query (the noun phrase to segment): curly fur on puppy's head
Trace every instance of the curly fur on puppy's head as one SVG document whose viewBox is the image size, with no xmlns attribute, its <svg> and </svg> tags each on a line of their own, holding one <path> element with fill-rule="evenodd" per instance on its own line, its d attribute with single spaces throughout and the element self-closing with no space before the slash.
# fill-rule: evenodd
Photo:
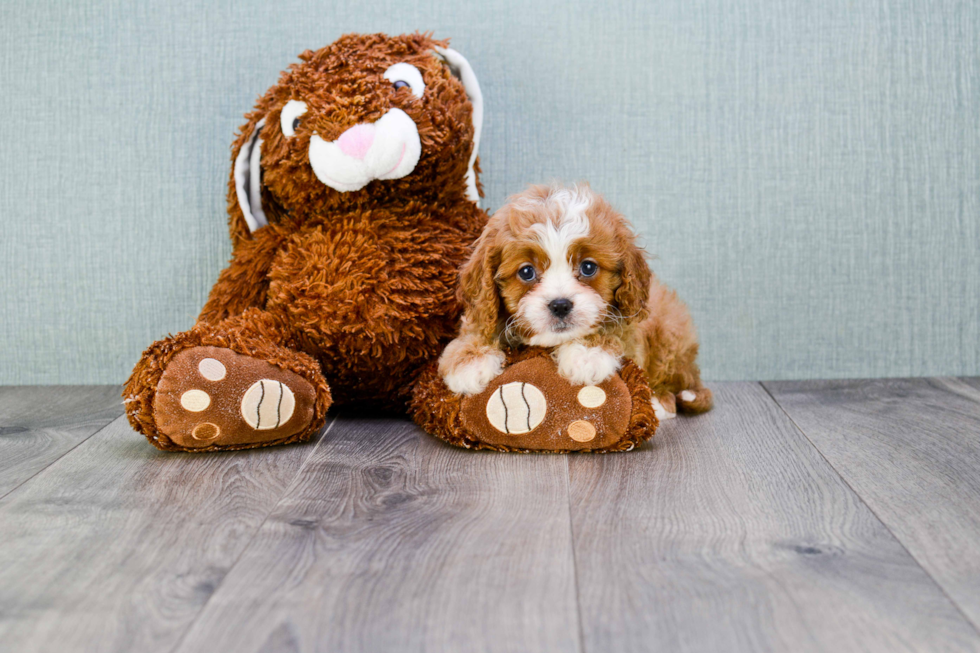
<svg viewBox="0 0 980 653">
<path fill-rule="evenodd" d="M 466 59 L 448 47 L 448 42 L 417 33 L 399 36 L 348 34 L 323 49 L 301 53 L 300 62 L 290 66 L 275 85 L 261 97 L 233 145 L 233 167 L 229 190 L 232 236 L 236 240 L 285 214 L 300 218 L 338 209 L 375 206 L 410 201 L 439 201 L 464 196 L 476 202 L 479 192 L 477 152 L 483 99 Z"/>
<path fill-rule="evenodd" d="M 554 346 L 603 329 L 618 329 L 646 318 L 651 275 L 642 249 L 637 246 L 629 222 L 586 184 L 573 186 L 533 186 L 508 200 L 490 219 L 471 256 L 462 269 L 459 297 L 466 310 L 465 322 L 482 333 L 487 342 L 502 338 L 508 343 Z"/>
</svg>

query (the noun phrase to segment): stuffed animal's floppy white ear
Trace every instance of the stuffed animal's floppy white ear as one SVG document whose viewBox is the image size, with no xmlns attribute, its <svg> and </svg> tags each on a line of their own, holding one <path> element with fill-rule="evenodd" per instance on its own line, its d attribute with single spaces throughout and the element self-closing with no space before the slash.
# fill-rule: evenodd
<svg viewBox="0 0 980 653">
<path fill-rule="evenodd" d="M 234 176 L 237 199 L 250 232 L 254 232 L 261 227 L 267 226 L 268 222 L 262 206 L 261 195 L 261 130 L 265 123 L 264 117 L 256 125 L 252 134 L 244 143 L 236 158 L 234 166 Z"/>
<path fill-rule="evenodd" d="M 479 206 L 479 195 L 474 167 L 477 158 L 482 128 L 483 114 L 483 98 L 479 83 L 468 61 L 458 52 L 449 48 L 435 47 L 436 53 L 449 67 L 452 72 L 462 83 L 472 106 L 472 118 L 474 130 L 472 151 L 467 172 L 467 197 Z"/>
</svg>

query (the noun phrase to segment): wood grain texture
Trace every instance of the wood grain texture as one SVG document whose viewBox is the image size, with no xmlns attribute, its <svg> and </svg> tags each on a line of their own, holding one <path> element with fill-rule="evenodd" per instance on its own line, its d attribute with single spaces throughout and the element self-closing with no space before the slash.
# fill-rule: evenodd
<svg viewBox="0 0 980 653">
<path fill-rule="evenodd" d="M 355 419 L 338 423 L 201 614 L 179 651 L 427 651 L 578 651 L 578 633 L 567 497 L 567 470 L 565 457 L 479 453 L 452 448 L 424 434 L 408 421 Z"/>
<path fill-rule="evenodd" d="M 976 621 L 980 488 L 980 378 L 766 384 L 783 408 L 757 383 L 716 386 L 717 409 L 706 415 L 666 422 L 651 447 L 618 456 L 534 456 L 468 452 L 446 446 L 399 419 L 340 418 L 315 444 L 212 455 L 168 454 L 152 449 L 119 418 L 87 438 L 63 440 L 111 418 L 117 388 L 0 388 L 0 425 L 54 434 L 32 459 L 54 456 L 0 501 L 0 652 L 12 651 L 471 651 L 949 651 L 980 650 Z"/>
<path fill-rule="evenodd" d="M 585 651 L 869 651 L 978 650 L 980 636 L 934 582 L 808 442 L 758 383 L 716 386 L 716 409 L 705 415 L 666 423 L 655 440 L 656 446 L 626 456 L 583 456 L 570 459 L 571 506 Z"/>
<path fill-rule="evenodd" d="M 766 383 L 766 387 L 811 441 L 978 627 L 980 624 L 980 429 L 980 379 L 944 379 L 924 379 Z"/>
<path fill-rule="evenodd" d="M 119 386 L 54 386 L 24 387 L 0 387 L 0 498 L 5 495 L 122 414 L 123 408 Z"/>
<path fill-rule="evenodd" d="M 283 493 L 313 449 L 310 445 L 212 455 L 163 453 L 151 447 L 121 417 L 0 501 L 0 649 L 7 651 L 168 651 L 176 644 Z"/>
</svg>

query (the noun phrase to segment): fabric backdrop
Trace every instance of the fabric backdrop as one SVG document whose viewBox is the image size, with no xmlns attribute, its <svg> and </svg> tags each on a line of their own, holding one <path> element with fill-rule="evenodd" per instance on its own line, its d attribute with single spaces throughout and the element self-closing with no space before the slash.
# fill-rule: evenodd
<svg viewBox="0 0 980 653">
<path fill-rule="evenodd" d="M 632 219 L 654 259 L 654 270 L 689 302 L 702 336 L 702 367 L 708 379 L 763 379 L 980 373 L 980 3 L 949 0 L 641 0 L 597 5 L 526 0 L 441 1 L 194 0 L 160 3 L 143 0 L 5 0 L 0 7 L 0 309 L 0 383 L 119 383 L 151 340 L 190 327 L 230 252 L 224 202 L 231 139 L 244 114 L 298 53 L 353 31 L 431 31 L 470 58 L 487 100 L 482 158 L 489 209 L 530 182 L 586 179 Z"/>
</svg>

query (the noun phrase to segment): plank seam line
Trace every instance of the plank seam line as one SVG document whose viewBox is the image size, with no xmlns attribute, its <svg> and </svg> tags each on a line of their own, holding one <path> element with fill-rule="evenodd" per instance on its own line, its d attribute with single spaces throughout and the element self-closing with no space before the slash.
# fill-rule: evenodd
<svg viewBox="0 0 980 653">
<path fill-rule="evenodd" d="M 566 470 L 566 499 L 568 514 L 570 545 L 573 569 L 573 585 L 576 609 L 577 627 L 580 653 L 586 652 L 584 633 L 584 624 L 582 616 L 581 600 L 579 586 L 578 568 L 576 546 L 576 541 L 574 535 L 574 527 L 572 519 L 572 498 L 570 472 L 570 466 L 569 454 L 563 454 Z"/>
<path fill-rule="evenodd" d="M 980 628 L 964 611 L 958 603 L 946 590 L 944 586 L 930 573 L 919 559 L 909 550 L 904 541 L 900 538 L 865 500 L 863 496 L 859 493 L 824 454 L 822 450 L 813 442 L 804 430 L 783 406 L 767 386 L 765 382 L 758 382 L 764 391 L 770 396 L 776 405 L 791 422 L 797 430 L 840 479 L 845 485 L 868 510 L 933 583 L 941 593 L 972 628 L 980 636 Z"/>
<path fill-rule="evenodd" d="M 0 502 L 21 487 L 34 479 L 39 475 L 93 437 L 111 426 L 120 420 L 126 418 L 125 412 L 105 424 L 80 440 L 71 447 L 52 460 L 46 465 L 39 469 L 33 474 L 0 496 Z"/>
<path fill-rule="evenodd" d="M 980 404 L 980 391 L 963 380 L 970 377 L 950 377 L 924 377 L 936 382 L 942 392 L 949 393 L 975 404 Z M 963 385 L 967 386 L 965 388 L 961 387 Z"/>
<path fill-rule="evenodd" d="M 316 453 L 325 440 L 340 416 L 339 411 L 320 435 L 315 445 L 303 461 L 277 501 L 270 508 L 262 520 L 255 528 L 252 535 L 239 554 L 229 566 L 224 574 L 215 586 L 205 603 L 201 605 L 197 615 L 187 626 L 170 651 L 173 653 L 179 650 L 186 638 L 203 614 L 213 598 L 220 590 L 224 582 L 254 543 L 257 536 L 264 525 L 296 484 L 315 453 Z"/>
</svg>

